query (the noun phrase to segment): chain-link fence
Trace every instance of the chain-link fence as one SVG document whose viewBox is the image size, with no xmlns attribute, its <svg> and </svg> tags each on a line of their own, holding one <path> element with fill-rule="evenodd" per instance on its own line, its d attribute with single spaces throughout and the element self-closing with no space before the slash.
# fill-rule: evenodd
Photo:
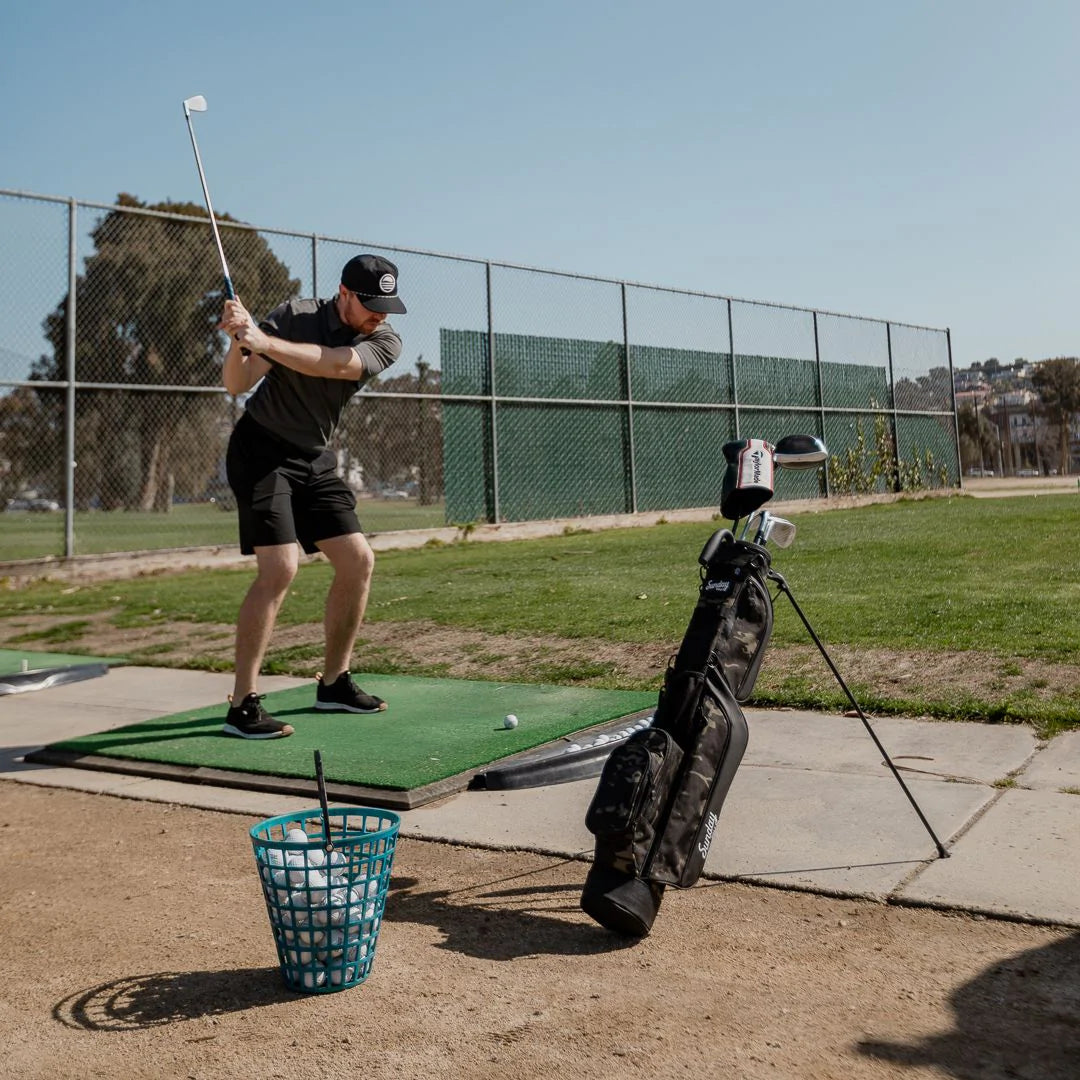
<svg viewBox="0 0 1080 1080">
<path fill-rule="evenodd" d="M 948 331 L 248 226 L 222 219 L 222 242 L 241 298 L 258 318 L 289 297 L 334 295 L 343 263 L 363 249 L 384 254 L 396 261 L 409 315 L 393 319 L 406 344 L 401 359 L 351 400 L 334 441 L 340 472 L 357 494 L 360 520 L 367 532 L 717 506 L 726 440 L 742 437 L 778 438 L 796 430 L 822 436 L 832 455 L 823 474 L 780 473 L 779 498 L 957 485 L 960 476 Z M 105 205 L 0 190 L 0 224 L 8 253 L 0 274 L 0 490 L 0 561 L 236 543 L 235 513 L 224 472 L 224 446 L 243 405 L 220 386 L 225 339 L 216 328 L 222 303 L 221 274 L 204 209 L 194 205 Z"/>
</svg>

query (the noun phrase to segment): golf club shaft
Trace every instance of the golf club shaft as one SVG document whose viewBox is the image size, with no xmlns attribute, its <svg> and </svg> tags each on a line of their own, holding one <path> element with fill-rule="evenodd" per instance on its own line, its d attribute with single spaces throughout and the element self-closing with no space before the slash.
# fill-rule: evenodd
<svg viewBox="0 0 1080 1080">
<path fill-rule="evenodd" d="M 321 751 L 317 748 L 314 752 L 314 761 L 319 799 L 322 814 L 324 850 L 329 851 L 333 848 L 328 804 L 322 760 Z"/>
<path fill-rule="evenodd" d="M 209 215 L 212 230 L 224 277 L 224 286 L 226 297 L 230 299 L 235 299 L 235 292 L 229 271 L 214 212 L 189 110 L 185 106 L 185 116 L 191 140 L 205 201 Z"/>
</svg>

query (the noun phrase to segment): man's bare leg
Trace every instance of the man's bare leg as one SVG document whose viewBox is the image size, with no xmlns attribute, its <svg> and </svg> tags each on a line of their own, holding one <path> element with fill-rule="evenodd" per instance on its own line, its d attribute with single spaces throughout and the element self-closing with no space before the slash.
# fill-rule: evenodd
<svg viewBox="0 0 1080 1080">
<path fill-rule="evenodd" d="M 334 568 L 334 577 L 327 596 L 324 619 L 325 645 L 325 667 L 322 680 L 329 685 L 349 669 L 354 646 L 366 610 L 374 564 L 374 553 L 363 534 L 355 533 L 327 539 L 316 544 L 328 558 Z"/>
<path fill-rule="evenodd" d="M 296 543 L 256 547 L 257 575 L 241 606 L 237 621 L 235 653 L 235 678 L 232 701 L 238 705 L 247 694 L 256 692 L 261 664 L 270 640 L 278 612 L 298 569 L 299 563 L 299 549 Z"/>
</svg>

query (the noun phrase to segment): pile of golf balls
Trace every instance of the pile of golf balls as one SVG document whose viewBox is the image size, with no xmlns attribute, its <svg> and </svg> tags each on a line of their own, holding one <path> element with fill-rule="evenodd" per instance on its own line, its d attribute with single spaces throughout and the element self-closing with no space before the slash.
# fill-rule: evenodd
<svg viewBox="0 0 1080 1080">
<path fill-rule="evenodd" d="M 649 729 L 655 716 L 650 716 L 631 725 L 611 733 L 603 733 L 595 736 L 591 741 L 579 742 L 571 742 L 563 748 L 562 753 L 567 754 L 577 753 L 587 749 L 606 744 L 613 744 L 626 739 L 638 732 Z"/>
<path fill-rule="evenodd" d="M 363 863 L 361 876 L 350 875 L 348 858 L 338 850 L 326 852 L 320 840 L 311 838 L 302 828 L 288 829 L 283 840 L 289 843 L 306 845 L 302 848 L 258 848 L 258 858 L 263 885 L 274 928 L 293 980 L 307 989 L 353 982 L 366 972 L 381 919 L 379 905 L 381 859 Z"/>
</svg>

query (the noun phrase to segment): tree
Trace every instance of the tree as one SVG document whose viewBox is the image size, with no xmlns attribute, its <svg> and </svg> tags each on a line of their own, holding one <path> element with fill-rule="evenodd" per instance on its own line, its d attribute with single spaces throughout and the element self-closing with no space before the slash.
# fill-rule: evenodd
<svg viewBox="0 0 1080 1080">
<path fill-rule="evenodd" d="M 339 437 L 351 460 L 360 465 L 366 487 L 372 491 L 416 481 L 418 501 L 423 505 L 433 504 L 443 497 L 442 430 L 440 390 L 441 372 L 434 369 L 419 356 L 416 362 L 417 374 L 381 375 L 369 385 L 370 389 L 401 396 L 365 400 L 365 395 L 358 395 L 344 414 Z"/>
<path fill-rule="evenodd" d="M 62 429 L 56 423 L 63 414 L 62 392 L 55 390 L 36 393 L 25 387 L 17 387 L 0 396 L 0 510 L 8 498 L 30 490 L 39 491 L 52 499 L 62 494 L 63 486 Z"/>
<path fill-rule="evenodd" d="M 897 407 L 903 409 L 915 409 L 931 411 L 951 408 L 952 396 L 952 382 L 949 370 L 945 367 L 931 368 L 927 374 L 917 376 L 913 379 L 906 377 L 901 378 L 896 382 L 895 397 Z"/>
<path fill-rule="evenodd" d="M 983 411 L 978 410 L 970 404 L 963 404 L 957 410 L 957 418 L 960 440 L 961 468 L 965 470 L 975 467 L 982 468 L 987 462 L 994 463 L 998 447 L 996 430 Z"/>
<path fill-rule="evenodd" d="M 1033 376 L 1033 384 L 1047 416 L 1059 429 L 1059 445 L 1062 474 L 1070 474 L 1070 429 L 1073 418 L 1080 410 L 1080 359 L 1073 357 L 1061 357 L 1042 361 L 1036 366 Z"/>
<path fill-rule="evenodd" d="M 216 327 L 222 306 L 221 274 L 203 206 L 165 201 L 149 207 L 124 193 L 91 233 L 95 249 L 77 283 L 75 365 L 78 382 L 201 387 L 218 385 L 225 341 Z M 167 393 L 148 390 L 81 390 L 76 396 L 76 506 L 168 511 L 179 474 L 187 495 L 198 495 L 216 466 L 216 453 L 207 453 L 207 447 L 220 448 L 219 426 L 228 406 L 223 395 Z M 262 313 L 296 292 L 299 284 L 255 231 L 224 229 L 222 236 L 233 276 L 250 311 Z M 35 364 L 31 379 L 66 380 L 65 347 L 68 301 L 66 296 L 45 320 L 44 329 L 54 353 Z M 193 220 L 160 217 L 145 211 L 159 211 Z M 219 213 L 219 221 L 235 220 Z"/>
</svg>

